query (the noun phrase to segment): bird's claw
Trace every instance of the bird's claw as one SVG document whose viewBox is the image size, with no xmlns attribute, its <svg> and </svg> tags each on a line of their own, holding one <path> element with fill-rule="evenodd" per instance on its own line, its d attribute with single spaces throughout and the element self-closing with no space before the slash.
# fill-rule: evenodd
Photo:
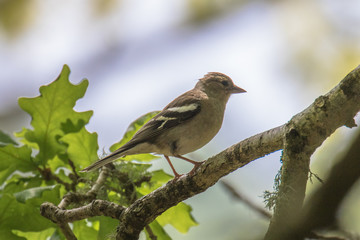
<svg viewBox="0 0 360 240">
<path fill-rule="evenodd" d="M 184 175 L 182 174 L 175 174 L 174 179 L 173 177 L 172 181 L 176 181 L 177 180 L 182 176 Z"/>
<path fill-rule="evenodd" d="M 197 162 L 196 165 L 195 163 L 193 168 L 189 173 L 190 176 L 194 174 L 195 172 L 205 161 L 200 161 L 202 162 Z"/>
</svg>

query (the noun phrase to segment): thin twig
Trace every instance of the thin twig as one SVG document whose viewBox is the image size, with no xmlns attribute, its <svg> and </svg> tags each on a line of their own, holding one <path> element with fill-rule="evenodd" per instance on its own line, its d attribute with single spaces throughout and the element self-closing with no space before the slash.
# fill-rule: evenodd
<svg viewBox="0 0 360 240">
<path fill-rule="evenodd" d="M 272 214 L 267 211 L 263 208 L 257 205 L 251 201 L 246 197 L 238 191 L 230 184 L 226 181 L 223 180 L 219 182 L 233 195 L 233 197 L 238 200 L 242 202 L 250 208 L 264 217 L 268 219 L 272 218 Z"/>
<path fill-rule="evenodd" d="M 72 169 L 73 174 L 75 175 L 76 179 L 79 179 L 80 177 L 77 172 L 76 169 L 76 168 L 72 160 L 70 159 L 68 159 L 68 162 L 70 166 Z"/>
<path fill-rule="evenodd" d="M 76 236 L 75 236 L 70 227 L 68 223 L 57 223 L 57 224 L 61 230 L 67 240 L 77 240 Z"/>
<path fill-rule="evenodd" d="M 51 203 L 43 203 L 40 208 L 41 215 L 47 218 L 56 223 L 65 223 L 72 222 L 96 216 L 107 216 L 116 219 L 118 219 L 121 214 L 125 209 L 124 207 L 114 203 L 104 200 L 95 200 L 90 203 L 84 206 L 78 208 L 67 210 L 62 209 L 55 205 Z"/>
<path fill-rule="evenodd" d="M 58 207 L 61 209 L 66 209 L 69 204 L 74 203 L 88 202 L 94 200 L 96 197 L 100 189 L 104 184 L 106 180 L 106 179 L 109 175 L 110 170 L 108 167 L 104 166 L 100 172 L 100 173 L 95 183 L 92 187 L 86 194 L 76 193 L 70 192 L 65 195 L 64 196 L 62 200 L 59 204 Z"/>
<path fill-rule="evenodd" d="M 323 184 L 324 182 L 318 175 L 318 174 L 312 172 L 310 168 L 309 173 L 309 179 L 311 183 L 313 183 L 312 178 L 313 177 L 315 177 L 319 182 Z"/>
<path fill-rule="evenodd" d="M 154 234 L 150 226 L 148 225 L 146 225 L 145 228 L 146 232 L 147 232 L 150 239 L 153 240 L 157 240 L 157 236 L 155 235 Z"/>
<path fill-rule="evenodd" d="M 43 169 L 39 167 L 37 169 L 41 175 L 44 179 L 46 181 L 54 180 L 58 183 L 64 186 L 67 191 L 71 191 L 74 190 L 71 184 L 64 181 L 57 176 L 53 174 L 50 168 L 47 168 Z"/>
</svg>

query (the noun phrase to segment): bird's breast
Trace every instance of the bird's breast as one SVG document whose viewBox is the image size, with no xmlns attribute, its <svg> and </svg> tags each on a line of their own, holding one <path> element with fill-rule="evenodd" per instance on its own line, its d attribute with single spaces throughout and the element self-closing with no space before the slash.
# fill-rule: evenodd
<svg viewBox="0 0 360 240">
<path fill-rule="evenodd" d="M 172 153 L 168 155 L 182 155 L 187 153 L 192 152 L 206 145 L 209 141 L 213 139 L 220 129 L 223 121 L 225 106 L 217 102 L 206 101 L 201 104 L 201 112 L 193 118 L 183 124 L 172 129 L 168 134 L 167 139 L 167 143 L 171 152 Z"/>
</svg>

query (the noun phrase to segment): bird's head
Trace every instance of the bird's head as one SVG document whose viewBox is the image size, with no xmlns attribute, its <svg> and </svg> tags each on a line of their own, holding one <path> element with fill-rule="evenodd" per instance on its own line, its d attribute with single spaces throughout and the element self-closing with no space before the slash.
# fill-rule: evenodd
<svg viewBox="0 0 360 240">
<path fill-rule="evenodd" d="M 221 98 L 225 98 L 226 100 L 227 101 L 231 94 L 239 93 L 243 93 L 247 91 L 239 87 L 234 84 L 231 78 L 224 74 L 217 72 L 209 72 L 209 73 L 199 80 L 195 87 L 206 93 L 209 97 Z"/>
</svg>

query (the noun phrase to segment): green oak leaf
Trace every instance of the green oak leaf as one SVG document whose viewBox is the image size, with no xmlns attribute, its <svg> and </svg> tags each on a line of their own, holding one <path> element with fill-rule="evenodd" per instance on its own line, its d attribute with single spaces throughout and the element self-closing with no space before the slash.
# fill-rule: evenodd
<svg viewBox="0 0 360 240">
<path fill-rule="evenodd" d="M 166 211 L 155 220 L 162 226 L 166 226 L 164 225 L 170 224 L 181 233 L 187 233 L 190 227 L 198 225 L 198 224 L 192 216 L 191 214 L 192 208 L 188 205 L 184 203 L 179 203 L 179 204 L 171 208 Z M 152 177 L 150 183 L 146 182 L 142 184 L 140 188 L 137 188 L 137 192 L 141 195 L 146 195 L 158 188 L 174 177 L 166 173 L 162 170 L 158 170 L 153 172 L 152 173 Z"/>
<path fill-rule="evenodd" d="M 85 125 L 89 120 L 93 111 L 79 112 L 74 111 L 73 108 L 77 100 L 83 97 L 88 86 L 88 82 L 85 78 L 79 85 L 75 85 L 69 82 L 70 69 L 65 64 L 60 75 L 57 79 L 48 85 L 40 87 L 40 96 L 32 98 L 20 98 L 18 102 L 20 107 L 25 111 L 31 115 L 32 119 L 31 123 L 33 130 L 27 129 L 23 131 L 19 134 L 25 137 L 26 141 L 38 144 L 39 152 L 36 159 L 44 166 L 48 160 L 52 158 L 58 153 L 64 150 L 64 146 L 58 142 L 58 139 L 64 135 L 64 133 L 61 129 L 69 118 L 76 125 L 80 122 Z"/>
<path fill-rule="evenodd" d="M 198 224 L 191 214 L 192 208 L 188 205 L 182 202 L 177 205 L 169 209 L 162 214 L 158 217 L 156 219 L 159 223 L 162 226 L 166 226 L 164 225 L 170 224 L 181 233 L 187 233 L 192 226 L 197 226 Z"/>
<path fill-rule="evenodd" d="M 60 233 L 59 229 L 56 229 L 54 233 L 50 236 L 50 239 L 45 239 L 48 240 L 60 240 L 65 239 L 65 238 L 61 232 Z"/>
<path fill-rule="evenodd" d="M 150 227 L 153 234 L 153 235 L 157 237 L 157 239 L 166 240 L 171 240 L 171 238 L 164 229 L 158 222 L 159 221 L 155 220 L 153 222 L 149 224 L 149 228 Z M 147 240 L 151 240 L 153 238 L 150 238 L 148 231 L 145 230 L 146 238 Z"/>
<path fill-rule="evenodd" d="M 98 147 L 97 139 L 98 137 L 97 133 L 90 133 L 83 127 L 80 131 L 67 134 L 59 140 L 68 144 L 67 153 L 69 158 L 73 161 L 75 165 L 81 169 L 89 165 L 98 159 L 97 151 Z"/>
<path fill-rule="evenodd" d="M 152 177 L 151 178 L 151 182 L 149 183 L 145 182 L 140 186 L 142 187 L 137 188 L 137 192 L 142 196 L 146 195 L 150 193 L 158 188 L 162 186 L 167 182 L 173 178 L 174 177 L 166 173 L 162 170 L 157 170 L 152 172 L 151 173 Z"/>
<path fill-rule="evenodd" d="M 97 232 L 94 228 L 93 226 L 89 226 L 86 221 L 87 220 L 83 220 L 79 221 L 75 221 L 73 224 L 73 231 L 75 235 L 79 239 L 93 240 L 97 240 Z"/>
<path fill-rule="evenodd" d="M 51 186 L 41 187 L 36 187 L 28 189 L 15 193 L 14 195 L 17 201 L 24 203 L 29 199 L 34 198 L 40 198 L 45 190 L 46 191 L 52 190 L 57 186 L 55 185 Z"/>
<path fill-rule="evenodd" d="M 110 151 L 112 151 L 112 152 L 116 150 L 129 141 L 140 128 L 147 122 L 159 113 L 159 111 L 154 111 L 146 114 L 140 117 L 131 123 L 128 127 L 122 139 L 118 142 L 114 144 L 110 147 Z M 150 160 L 160 158 L 151 154 L 138 154 L 136 155 L 132 155 L 121 158 L 126 161 L 128 161 L 135 160 L 143 162 L 152 161 Z"/>
<path fill-rule="evenodd" d="M 0 146 L 2 146 L 10 144 L 17 145 L 17 143 L 7 134 L 0 130 Z"/>
<path fill-rule="evenodd" d="M 15 235 L 11 230 L 18 230 L 22 232 L 37 232 L 42 231 L 46 229 L 56 227 L 56 225 L 47 219 L 41 216 L 39 210 L 41 203 L 48 201 L 51 202 L 55 202 L 59 200 L 59 186 L 52 189 L 48 189 L 38 193 L 31 196 L 27 196 L 25 203 L 17 201 L 16 196 L 9 194 L 3 194 L 0 198 L 0 228 L 1 238 L 7 237 L 3 239 L 26 239 Z"/>
<path fill-rule="evenodd" d="M 27 240 L 26 238 L 15 235 L 12 231 L 9 230 L 11 229 L 2 229 L 0 226 L 0 237 L 1 235 L 2 239 L 11 240 Z"/>
<path fill-rule="evenodd" d="M 31 188 L 38 187 L 43 183 L 43 179 L 39 176 L 35 176 L 32 174 L 22 174 L 21 172 L 17 172 L 14 174 L 12 174 L 11 178 L 7 179 L 3 189 L 0 191 L 3 193 L 15 193 Z"/>
<path fill-rule="evenodd" d="M 24 232 L 16 230 L 13 230 L 13 234 L 14 233 L 18 236 L 24 237 L 29 240 L 31 239 L 42 240 L 46 240 L 57 230 L 54 228 L 49 228 L 42 231 L 36 232 Z"/>
<path fill-rule="evenodd" d="M 117 234 L 116 233 L 116 227 L 118 226 L 119 222 L 118 220 L 108 217 L 101 216 L 95 217 L 88 219 L 90 221 L 94 224 L 94 228 L 98 231 L 97 234 L 97 239 L 105 240 L 106 239 L 113 239 L 109 236 Z"/>
<path fill-rule="evenodd" d="M 38 150 L 39 148 L 37 144 L 38 143 L 28 141 L 25 137 L 25 136 L 29 130 L 27 128 L 23 127 L 21 131 L 14 133 L 14 137 L 15 136 L 20 139 L 19 141 L 25 145 L 33 149 L 37 149 Z"/>
<path fill-rule="evenodd" d="M 29 147 L 25 146 L 20 147 L 16 147 L 10 144 L 4 147 L 0 147 L 0 184 L 2 184 L 11 174 L 17 170 L 23 172 L 33 171 L 37 169 L 37 165 L 32 161 L 31 154 L 31 150 Z"/>
<path fill-rule="evenodd" d="M 66 134 L 80 131 L 86 124 L 83 120 L 79 120 L 75 125 L 70 119 L 67 119 L 66 122 L 61 123 L 61 130 Z"/>
<path fill-rule="evenodd" d="M 63 168 L 64 166 L 64 161 L 60 159 L 60 158 L 57 154 L 55 157 L 51 159 L 47 162 L 47 166 L 49 166 L 52 172 L 56 172 L 59 168 Z"/>
</svg>

